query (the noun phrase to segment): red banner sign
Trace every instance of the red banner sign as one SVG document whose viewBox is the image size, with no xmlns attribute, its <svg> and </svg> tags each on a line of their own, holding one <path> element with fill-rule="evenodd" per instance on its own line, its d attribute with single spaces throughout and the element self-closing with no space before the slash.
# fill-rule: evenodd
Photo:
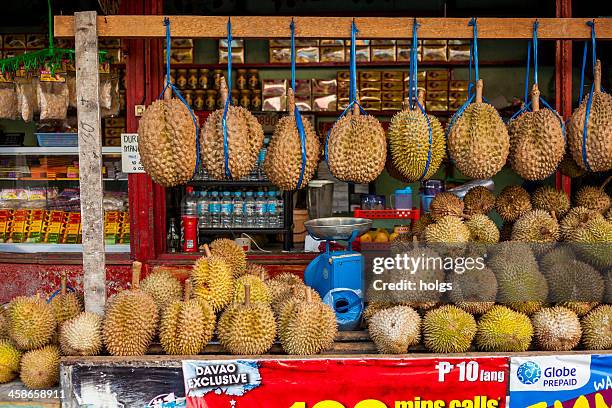
<svg viewBox="0 0 612 408">
<path fill-rule="evenodd" d="M 183 360 L 183 370 L 188 407 L 197 408 L 386 408 L 506 408 L 508 358 L 473 358 L 377 359 L 362 359 L 256 360 Z"/>
</svg>

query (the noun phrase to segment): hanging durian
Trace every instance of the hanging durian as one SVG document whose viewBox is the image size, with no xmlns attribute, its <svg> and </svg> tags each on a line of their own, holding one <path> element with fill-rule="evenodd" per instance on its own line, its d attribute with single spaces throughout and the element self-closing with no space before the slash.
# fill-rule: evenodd
<svg viewBox="0 0 612 408">
<path fill-rule="evenodd" d="M 419 343 L 421 330 L 421 319 L 418 313 L 410 307 L 406 306 L 396 306 L 390 308 L 381 310 L 376 313 L 369 319 L 368 330 L 371 338 L 380 353 L 387 354 L 403 354 L 407 352 L 409 347 Z"/>
<path fill-rule="evenodd" d="M 48 389 L 54 387 L 59 381 L 60 349 L 54 345 L 48 345 L 44 347 L 26 352 L 21 359 L 20 368 L 20 379 L 28 389 Z"/>
<path fill-rule="evenodd" d="M 159 337 L 162 347 L 167 354 L 176 355 L 192 355 L 199 354 L 210 340 L 214 332 L 216 316 L 211 306 L 206 302 L 200 299 L 191 299 L 191 282 L 188 278 L 185 282 L 184 301 L 175 301 L 166 308 L 162 316 L 160 324 Z"/>
<path fill-rule="evenodd" d="M 415 105 L 412 109 L 409 105 L 409 101 L 405 101 L 403 110 L 395 114 L 391 120 L 388 132 L 388 143 L 393 165 L 408 182 L 412 182 L 429 179 L 437 172 L 443 159 L 446 155 L 446 141 L 443 129 L 438 119 L 431 115 L 425 114 Z M 419 102 L 423 107 L 423 92 L 419 92 Z"/>
<path fill-rule="evenodd" d="M 464 209 L 464 202 L 457 196 L 450 192 L 441 192 L 436 194 L 430 203 L 429 212 L 434 221 L 438 221 L 443 217 L 447 216 L 462 217 Z"/>
<path fill-rule="evenodd" d="M 313 299 L 311 291 L 305 290 L 305 300 L 290 305 L 287 310 L 283 310 L 284 324 L 279 326 L 279 337 L 283 348 L 288 354 L 307 355 L 317 354 L 330 348 L 333 344 L 337 331 L 337 325 L 335 312 L 330 306 L 324 303 L 318 297 Z"/>
<path fill-rule="evenodd" d="M 587 172 L 579 166 L 574 160 L 570 152 L 569 153 L 569 148 L 567 148 L 563 158 L 560 163 L 558 168 L 561 173 L 566 176 L 571 178 L 575 178 L 583 176 Z"/>
<path fill-rule="evenodd" d="M 473 316 L 465 311 L 453 305 L 445 305 L 427 312 L 422 322 L 423 332 L 423 341 L 426 348 L 435 353 L 460 353 L 468 351 L 470 347 L 477 330 L 476 322 Z"/>
<path fill-rule="evenodd" d="M 499 172 L 506 162 L 509 152 L 509 137 L 507 129 L 499 114 L 493 106 L 483 102 L 482 97 L 483 83 L 481 79 L 477 81 L 475 101 L 467 106 L 464 112 L 459 116 L 448 134 L 448 147 L 451 158 L 460 172 L 465 176 L 478 179 L 490 178 Z"/>
<path fill-rule="evenodd" d="M 30 297 L 17 297 L 10 302 L 7 311 L 9 326 L 9 337 L 20 350 L 30 350 L 42 347 L 48 344 L 52 339 L 55 334 L 56 328 L 56 322 L 52 306 L 38 296 Z"/>
<path fill-rule="evenodd" d="M 513 121 L 513 125 L 509 127 L 511 146 L 509 159 L 513 170 L 521 177 L 528 180 L 543 180 L 552 174 L 557 168 L 565 152 L 565 137 L 558 114 L 550 109 L 539 109 L 540 93 L 537 84 L 534 84 L 531 97 L 532 105 L 532 111 L 525 112 Z"/>
<path fill-rule="evenodd" d="M 157 183 L 165 187 L 170 187 L 183 184 L 192 178 L 196 163 L 196 132 L 197 126 L 188 107 L 176 98 L 170 99 L 171 92 L 169 87 L 163 100 L 157 100 L 150 105 L 139 120 L 138 133 L 138 146 L 142 164 L 146 173 Z"/>
<path fill-rule="evenodd" d="M 532 316 L 532 322 L 534 330 L 534 337 L 536 342 L 541 350 L 554 351 L 566 351 L 571 350 L 578 345 L 582 334 L 580 323 L 577 314 L 566 308 L 558 306 L 550 308 L 544 308 Z"/>
<path fill-rule="evenodd" d="M 139 284 L 142 291 L 151 295 L 158 307 L 158 311 L 160 315 L 163 313 L 164 309 L 174 302 L 181 299 L 182 295 L 182 287 L 180 281 L 168 270 L 162 267 L 154 267 L 152 272 Z"/>
<path fill-rule="evenodd" d="M 76 294 L 72 292 L 68 293 L 67 290 L 67 280 L 66 273 L 62 272 L 60 280 L 60 293 L 51 300 L 51 305 L 53 309 L 57 325 L 60 327 L 62 323 L 73 318 L 79 314 L 82 310 L 80 302 Z"/>
<path fill-rule="evenodd" d="M 483 186 L 477 186 L 470 189 L 465 195 L 463 200 L 465 209 L 465 214 L 470 216 L 476 214 L 482 214 L 486 215 L 495 208 L 495 197 L 490 190 Z"/>
<path fill-rule="evenodd" d="M 522 187 L 514 185 L 509 185 L 503 189 L 496 199 L 495 208 L 497 212 L 504 221 L 512 222 L 516 221 L 519 217 L 532 209 L 531 199 L 529 193 Z"/>
<path fill-rule="evenodd" d="M 245 299 L 244 303 L 234 303 L 227 307 L 219 319 L 217 331 L 219 340 L 222 346 L 228 351 L 233 354 L 250 355 L 257 355 L 266 353 L 271 347 L 276 337 L 276 324 L 272 310 L 268 304 L 260 302 L 251 302 L 250 295 L 250 289 L 248 285 L 244 287 L 245 293 Z"/>
<path fill-rule="evenodd" d="M 574 112 L 569 122 L 568 141 L 573 158 L 581 168 L 595 172 L 602 172 L 612 169 L 612 95 L 605 93 L 601 91 L 601 63 L 598 59 L 594 68 L 593 92 L 588 123 L 586 145 L 586 149 L 583 148 L 584 125 L 586 112 L 589 101 L 589 95 L 587 95 L 580 105 Z M 583 153 L 585 152 L 589 167 L 583 160 Z"/>
<path fill-rule="evenodd" d="M 384 168 L 387 154 L 386 136 L 381 124 L 373 115 L 361 115 L 359 105 L 355 102 L 353 109 L 335 123 L 328 137 L 328 165 L 333 176 L 342 181 L 358 183 L 368 183 L 377 178 Z"/>
<path fill-rule="evenodd" d="M 229 266 L 233 277 L 239 277 L 246 273 L 246 267 L 247 263 L 246 258 L 246 254 L 242 247 L 240 246 L 233 240 L 224 238 L 220 238 L 212 241 L 210 245 L 210 249 L 213 256 L 218 256 L 225 260 Z"/>
<path fill-rule="evenodd" d="M 476 337 L 476 343 L 480 349 L 485 351 L 502 352 L 517 352 L 526 351 L 530 346 L 533 334 L 533 327 L 529 317 L 524 314 L 514 311 L 504 306 L 496 305 L 479 319 Z"/>
<path fill-rule="evenodd" d="M 229 104 L 227 111 L 226 121 L 227 135 L 227 162 L 232 179 L 238 180 L 248 175 L 256 165 L 259 152 L 264 140 L 263 128 L 249 111 L 241 107 Z M 211 177 L 218 180 L 226 179 L 226 169 L 224 151 L 223 112 L 224 108 L 213 111 L 207 118 L 201 130 L 200 139 L 202 162 Z M 227 85 L 223 77 L 220 82 L 221 88 L 220 92 L 224 107 L 228 97 Z"/>
<path fill-rule="evenodd" d="M 20 360 L 22 354 L 11 341 L 4 339 L 0 339 L 0 384 L 9 382 L 16 378 L 19 372 Z"/>
<path fill-rule="evenodd" d="M 59 342 L 61 350 L 64 355 L 75 356 L 75 355 L 84 356 L 89 356 L 98 355 L 102 348 L 102 318 L 97 314 L 90 312 L 82 312 L 79 315 L 63 324 L 60 331 Z"/>
<path fill-rule="evenodd" d="M 156 333 L 159 319 L 158 308 L 152 296 L 142 291 L 139 286 L 142 263 L 135 261 L 132 265 L 132 289 L 122 291 L 114 295 L 107 304 L 103 325 L 103 337 L 106 348 L 112 356 L 133 356 L 144 355 L 148 349 Z"/>
<path fill-rule="evenodd" d="M 302 151 L 301 140 L 296 123 L 295 110 L 295 99 L 293 89 L 288 89 L 288 109 L 289 115 L 282 118 L 278 121 L 268 147 L 263 166 L 265 173 L 273 184 L 284 190 L 292 191 L 298 188 L 298 184 L 303 164 L 304 170 L 300 188 L 306 186 L 314 174 L 318 164 L 320 153 L 320 141 L 312 124 L 309 119 L 302 117 L 301 120 L 304 128 L 306 161 L 302 163 Z"/>
<path fill-rule="evenodd" d="M 582 342 L 586 350 L 610 350 L 612 347 L 612 305 L 601 305 L 590 311 L 581 321 L 582 329 L 583 333 Z"/>
<path fill-rule="evenodd" d="M 610 175 L 600 187 L 588 186 L 583 187 L 576 193 L 575 202 L 575 206 L 579 206 L 600 212 L 600 213 L 605 214 L 607 210 L 611 207 L 611 198 L 605 191 L 606 186 L 612 179 Z"/>
<path fill-rule="evenodd" d="M 191 274 L 191 279 L 193 287 L 194 297 L 208 302 L 216 313 L 221 311 L 231 302 L 233 295 L 233 287 L 234 281 L 230 267 L 224 259 L 218 256 L 212 256 L 210 250 L 207 245 L 203 245 L 206 256 L 202 257 L 195 262 Z"/>
<path fill-rule="evenodd" d="M 533 208 L 546 211 L 550 213 L 554 212 L 557 218 L 562 218 L 570 210 L 570 202 L 568 196 L 564 191 L 558 190 L 550 186 L 542 186 L 535 190 L 531 198 Z"/>
</svg>

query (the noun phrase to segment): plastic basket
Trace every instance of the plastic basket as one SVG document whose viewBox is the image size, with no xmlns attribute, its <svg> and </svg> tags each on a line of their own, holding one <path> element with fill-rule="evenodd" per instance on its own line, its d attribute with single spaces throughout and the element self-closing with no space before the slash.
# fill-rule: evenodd
<svg viewBox="0 0 612 408">
<path fill-rule="evenodd" d="M 78 133 L 36 133 L 37 140 L 40 147 L 78 147 Z"/>
<path fill-rule="evenodd" d="M 379 219 L 410 219 L 414 221 L 418 220 L 420 216 L 420 212 L 417 208 L 410 209 L 395 209 L 373 210 L 366 210 L 356 209 L 354 212 L 354 216 L 358 218 Z"/>
</svg>

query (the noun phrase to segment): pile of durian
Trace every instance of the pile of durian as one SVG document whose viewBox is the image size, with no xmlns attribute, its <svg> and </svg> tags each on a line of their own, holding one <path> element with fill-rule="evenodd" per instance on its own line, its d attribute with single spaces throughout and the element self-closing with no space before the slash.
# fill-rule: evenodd
<svg viewBox="0 0 612 408">
<path fill-rule="evenodd" d="M 441 251 L 454 251 L 453 255 L 487 254 L 484 270 L 473 269 L 460 273 L 452 270 L 418 269 L 409 277 L 400 276 L 403 270 L 392 271 L 399 278 L 452 283 L 452 289 L 444 294 L 436 292 L 415 293 L 414 299 L 405 297 L 369 303 L 364 313 L 364 321 L 380 353 L 402 353 L 423 348 L 436 353 L 458 353 L 473 350 L 508 352 L 532 350 L 563 351 L 578 348 L 590 350 L 612 350 L 612 219 L 611 198 L 603 189 L 612 176 L 601 186 L 587 186 L 578 190 L 572 203 L 566 194 L 548 186 L 541 186 L 530 195 L 522 186 L 506 186 L 497 197 L 484 187 L 473 187 L 462 199 L 450 192 L 439 193 L 431 202 L 430 211 L 412 227 L 413 243 L 405 240 L 391 243 L 393 254 L 444 255 Z M 500 230 L 490 217 L 494 210 L 505 222 Z M 419 248 L 416 240 L 430 245 Z"/>
<path fill-rule="evenodd" d="M 217 239 L 211 243 L 206 255 L 197 261 L 184 285 L 168 270 L 162 267 L 156 269 L 140 282 L 141 263 L 133 263 L 131 288 L 117 293 L 108 299 L 104 316 L 83 311 L 82 302 L 75 293 L 66 291 L 65 275 L 62 279 L 62 291 L 49 302 L 38 296 L 14 298 L 5 309 L 0 307 L 0 384 L 19 378 L 30 389 L 41 389 L 55 386 L 59 379 L 60 356 L 94 356 L 105 352 L 115 356 L 138 356 L 147 353 L 157 340 L 165 353 L 176 355 L 196 355 L 215 337 L 226 351 L 233 354 L 250 355 L 266 354 L 278 340 L 285 353 L 303 355 L 316 354 L 331 348 L 337 332 L 336 316 L 331 307 L 323 303 L 317 292 L 305 285 L 299 276 L 285 272 L 271 279 L 264 266 L 246 263 L 246 254 L 233 240 Z"/>
</svg>

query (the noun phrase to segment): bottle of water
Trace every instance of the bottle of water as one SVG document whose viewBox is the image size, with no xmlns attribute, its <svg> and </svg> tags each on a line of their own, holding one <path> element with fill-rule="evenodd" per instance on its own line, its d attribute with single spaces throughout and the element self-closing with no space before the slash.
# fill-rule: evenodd
<svg viewBox="0 0 612 408">
<path fill-rule="evenodd" d="M 275 195 L 276 205 L 276 220 L 277 228 L 284 228 L 284 202 L 282 194 L 280 191 L 277 191 Z"/>
<path fill-rule="evenodd" d="M 219 200 L 219 193 L 216 191 L 212 191 L 211 198 L 209 202 L 209 224 L 211 228 L 220 228 L 220 222 L 221 204 Z"/>
<path fill-rule="evenodd" d="M 253 191 L 246 191 L 246 197 L 244 201 L 244 214 L 245 220 L 244 225 L 248 228 L 256 228 L 256 218 L 255 220 L 256 212 L 256 203 L 254 197 Z"/>
<path fill-rule="evenodd" d="M 209 204 L 208 193 L 205 191 L 200 191 L 197 203 L 198 225 L 198 229 L 200 230 L 208 228 L 209 222 Z"/>
<path fill-rule="evenodd" d="M 266 219 L 268 228 L 276 228 L 278 227 L 277 223 L 276 214 L 277 209 L 276 208 L 277 204 L 275 196 L 276 196 L 275 192 L 271 190 L 267 193 L 266 208 Z"/>
<path fill-rule="evenodd" d="M 220 219 L 221 228 L 232 228 L 232 202 L 231 193 L 228 191 L 224 191 L 222 194 L 221 205 L 221 209 L 220 207 L 221 212 L 220 216 L 221 220 Z"/>
<path fill-rule="evenodd" d="M 267 215 L 266 211 L 267 201 L 265 197 L 265 193 L 262 191 L 257 191 L 257 197 L 255 201 L 255 228 L 267 228 Z"/>
<path fill-rule="evenodd" d="M 267 178 L 266 177 L 263 164 L 267 153 L 267 147 L 269 143 L 269 138 L 267 137 L 265 138 L 264 139 L 264 143 L 259 153 L 259 155 L 257 163 L 257 179 L 260 180 L 264 180 Z"/>
<path fill-rule="evenodd" d="M 232 202 L 233 216 L 232 224 L 234 228 L 242 228 L 245 226 L 244 207 L 244 202 L 242 198 L 242 194 L 239 190 L 234 193 L 234 198 Z"/>
</svg>

